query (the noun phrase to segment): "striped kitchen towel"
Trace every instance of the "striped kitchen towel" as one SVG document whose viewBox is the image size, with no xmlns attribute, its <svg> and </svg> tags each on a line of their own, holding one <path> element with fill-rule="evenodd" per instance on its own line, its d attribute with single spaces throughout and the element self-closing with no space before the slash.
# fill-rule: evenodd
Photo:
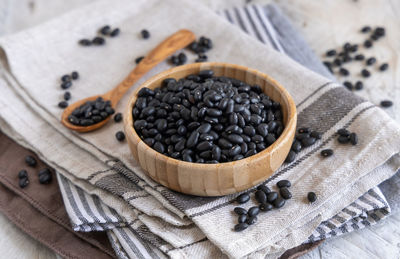
<svg viewBox="0 0 400 259">
<path fill-rule="evenodd" d="M 138 218 L 133 225 L 119 215 L 115 210 L 103 204 L 97 196 L 88 195 L 85 191 L 76 186 L 62 175 L 58 174 L 59 185 L 63 196 L 65 204 L 75 231 L 109 231 L 110 241 L 114 244 L 117 254 L 125 254 L 139 258 L 157 258 L 150 251 L 154 251 L 159 257 L 162 250 L 146 240 L 150 239 L 148 235 L 154 236 Z M 250 5 L 245 7 L 229 9 L 216 12 L 221 16 L 247 33 L 264 43 L 285 54 L 310 69 L 327 77 L 333 77 L 331 73 L 326 69 L 286 18 L 276 6 L 270 5 L 263 7 L 255 5 Z M 380 189 L 376 186 L 345 208 L 332 218 L 320 224 L 306 242 L 313 242 L 333 236 L 337 236 L 375 224 L 388 215 L 390 209 Z M 130 199 L 137 199 L 144 194 L 138 193 Z M 190 246 L 195 247 L 197 243 Z"/>
<path fill-rule="evenodd" d="M 191 1 L 177 0 L 118 0 L 113 2 L 102 0 L 73 11 L 35 28 L 0 39 L 1 53 L 0 86 L 2 90 L 0 97 L 0 128 L 18 142 L 30 148 L 61 174 L 90 195 L 96 194 L 103 203 L 117 212 L 140 237 L 171 257 L 211 257 L 223 253 L 231 257 L 253 256 L 258 257 L 280 253 L 307 240 L 320 225 L 333 217 L 368 191 L 395 173 L 399 166 L 400 128 L 381 109 L 349 92 L 339 84 L 308 69 L 244 32 L 204 7 Z M 152 181 L 133 159 L 126 144 L 117 141 L 112 137 L 123 125 L 111 122 L 98 131 L 85 134 L 77 134 L 66 129 L 58 122 L 62 111 L 55 105 L 62 96 L 58 84 L 59 76 L 73 69 L 79 69 L 81 76 L 72 89 L 75 99 L 105 92 L 123 78 L 134 64 L 134 59 L 146 53 L 169 34 L 184 27 L 213 39 L 214 47 L 208 54 L 210 60 L 241 64 L 266 72 L 286 87 L 292 95 L 297 106 L 299 127 L 307 126 L 323 133 L 322 139 L 299 153 L 295 162 L 283 165 L 266 183 L 272 187 L 281 179 L 291 179 L 293 197 L 283 208 L 259 215 L 257 227 L 238 233 L 231 231 L 236 219 L 232 212 L 236 195 L 217 197 L 193 197 L 174 192 Z M 105 24 L 114 24 L 124 31 L 116 40 L 109 40 L 104 47 L 82 48 L 75 41 L 93 34 L 93 29 Z M 336 130 L 343 127 L 359 134 L 360 142 L 356 147 L 339 145 L 336 140 Z M 321 159 L 319 151 L 327 147 L 335 149 L 335 156 L 330 159 Z M 138 28 L 144 27 L 151 31 L 152 37 L 145 41 L 138 38 Z M 318 199 L 313 205 L 303 201 L 310 189 L 318 193 Z M 149 73 L 140 82 L 169 67 L 165 61 Z M 129 100 L 127 95 L 116 109 L 120 112 Z M 108 223 L 97 222 L 88 228 L 94 228 Z M 250 22 L 243 27 L 255 33 L 255 29 L 249 29 Z M 255 202 L 251 201 L 244 206 L 254 206 Z M 120 245 L 126 247 L 130 245 L 121 241 Z M 249 14 L 257 11 L 249 8 Z M 326 227 L 324 235 L 330 234 Z"/>
</svg>

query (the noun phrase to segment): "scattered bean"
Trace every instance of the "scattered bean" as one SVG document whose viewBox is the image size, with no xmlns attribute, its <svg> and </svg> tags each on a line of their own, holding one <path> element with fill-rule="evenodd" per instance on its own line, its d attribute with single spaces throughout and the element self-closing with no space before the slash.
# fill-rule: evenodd
<svg viewBox="0 0 400 259">
<path fill-rule="evenodd" d="M 119 141 L 123 141 L 125 139 L 125 135 L 122 131 L 118 131 L 115 135 L 116 139 Z"/>
<path fill-rule="evenodd" d="M 20 170 L 18 174 L 18 178 L 20 179 L 29 177 L 28 176 L 27 171 L 25 170 Z"/>
<path fill-rule="evenodd" d="M 389 100 L 383 100 L 383 102 L 382 100 L 380 104 L 381 106 L 382 107 L 387 108 L 392 106 L 393 104 L 393 102 Z"/>
<path fill-rule="evenodd" d="M 310 203 L 312 203 L 316 201 L 317 200 L 317 196 L 314 192 L 310 192 L 307 194 L 307 198 Z"/>
<path fill-rule="evenodd" d="M 288 180 L 281 180 L 277 182 L 277 187 L 280 188 L 287 187 L 287 188 L 291 187 L 291 182 Z"/>
<path fill-rule="evenodd" d="M 248 193 L 244 193 L 240 195 L 236 198 L 236 201 L 240 204 L 242 204 L 248 202 L 250 199 L 250 195 Z"/>
<path fill-rule="evenodd" d="M 150 34 L 148 30 L 144 29 L 141 31 L 141 35 L 143 39 L 148 39 L 150 36 Z"/>
<path fill-rule="evenodd" d="M 334 154 L 332 153 L 334 153 L 332 149 L 325 149 L 321 151 L 321 156 L 325 157 L 329 157 L 330 156 Z"/>
<path fill-rule="evenodd" d="M 25 157 L 25 162 L 28 166 L 35 167 L 37 163 L 36 159 L 32 156 L 29 155 Z"/>
</svg>

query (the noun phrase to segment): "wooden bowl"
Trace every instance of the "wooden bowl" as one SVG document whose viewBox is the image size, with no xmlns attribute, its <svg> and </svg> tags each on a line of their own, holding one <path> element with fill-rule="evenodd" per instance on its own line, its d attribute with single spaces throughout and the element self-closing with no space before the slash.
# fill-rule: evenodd
<svg viewBox="0 0 400 259">
<path fill-rule="evenodd" d="M 283 163 L 291 147 L 295 132 L 297 117 L 296 109 L 293 99 L 281 85 L 269 76 L 253 69 L 233 64 L 211 62 L 209 63 L 198 63 L 179 66 L 168 70 L 156 75 L 141 85 L 131 97 L 124 115 L 124 129 L 129 146 L 135 159 L 149 176 L 155 181 L 173 190 L 187 194 L 202 196 L 218 196 L 230 194 L 245 190 L 262 182 L 272 175 Z M 238 161 L 215 164 L 206 164 L 186 162 L 172 158 L 157 152 L 146 144 L 137 134 L 133 126 L 132 110 L 137 98 L 137 93 L 143 86 L 152 89 L 158 88 L 163 80 L 170 77 L 179 79 L 206 69 L 213 69 L 215 76 L 225 76 L 241 80 L 251 85 L 256 84 L 261 86 L 264 92 L 273 100 L 281 103 L 283 115 L 284 130 L 280 137 L 268 148 L 250 157 Z"/>
</svg>

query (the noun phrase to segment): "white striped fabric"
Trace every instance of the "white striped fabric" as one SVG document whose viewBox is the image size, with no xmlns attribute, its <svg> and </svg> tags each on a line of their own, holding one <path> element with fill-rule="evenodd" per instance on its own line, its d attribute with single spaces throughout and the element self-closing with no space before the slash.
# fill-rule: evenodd
<svg viewBox="0 0 400 259">
<path fill-rule="evenodd" d="M 91 196 L 78 187 L 74 186 L 71 182 L 61 175 L 57 174 L 60 187 L 67 211 L 70 217 L 72 225 L 75 231 L 107 231 L 111 242 L 119 258 L 164 258 L 166 254 L 170 256 L 178 251 L 187 247 L 174 247 L 170 244 L 153 241 L 156 237 L 139 218 L 129 223 L 115 212 L 116 211 L 104 205 L 97 196 Z M 311 242 L 347 233 L 376 223 L 390 213 L 390 208 L 379 188 L 374 188 L 329 220 L 323 222 L 305 242 Z M 296 52 L 289 53 L 285 52 L 285 41 L 281 40 L 276 28 L 272 24 L 269 19 L 265 8 L 257 5 L 249 5 L 242 8 L 235 8 L 217 12 L 224 18 L 258 40 L 280 52 L 286 53 L 297 60 L 302 58 L 293 56 Z M 135 199 L 140 192 L 132 194 L 129 199 Z M 200 245 L 200 241 L 188 245 Z M 201 242 L 208 242 L 205 238 Z M 313 64 L 317 67 L 321 64 Z"/>
</svg>

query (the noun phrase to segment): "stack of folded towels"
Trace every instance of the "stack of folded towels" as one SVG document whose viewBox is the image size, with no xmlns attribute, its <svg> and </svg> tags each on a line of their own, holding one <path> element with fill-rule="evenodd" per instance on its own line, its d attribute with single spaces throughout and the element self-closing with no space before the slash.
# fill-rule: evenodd
<svg viewBox="0 0 400 259">
<path fill-rule="evenodd" d="M 32 150 L 49 166 L 54 168 L 58 182 L 48 186 L 35 186 L 34 177 L 24 190 L 19 190 L 6 173 L 0 175 L 1 189 L 28 211 L 32 217 L 46 216 L 39 228 L 22 225 L 19 213 L 13 213 L 6 199 L 0 200 L 0 209 L 22 229 L 65 257 L 84 257 L 88 255 L 107 258 L 114 255 L 102 236 L 82 232 L 104 231 L 117 256 L 121 258 L 221 258 L 226 257 L 277 258 L 290 248 L 306 249 L 322 240 L 374 224 L 390 214 L 390 205 L 378 185 L 393 176 L 399 168 L 400 127 L 378 107 L 354 95 L 338 83 L 315 56 L 278 8 L 272 5 L 265 7 L 252 5 L 214 12 L 196 3 L 182 0 L 142 0 L 136 1 L 120 0 L 115 1 L 97 1 L 36 27 L 0 39 L 1 54 L 0 85 L 0 130 L 24 147 Z M 58 85 L 61 76 L 74 70 L 79 71 L 80 76 L 71 89 L 72 97 L 71 102 L 108 91 L 125 77 L 133 67 L 135 58 L 144 55 L 165 38 L 176 31 L 184 28 L 193 31 L 198 37 L 203 35 L 213 40 L 214 48 L 207 53 L 208 60 L 238 64 L 254 68 L 271 76 L 283 85 L 294 98 L 298 113 L 298 127 L 309 127 L 322 133 L 321 140 L 300 152 L 293 163 L 285 164 L 265 183 L 269 186 L 275 186 L 277 181 L 287 179 L 291 180 L 293 197 L 284 208 L 259 215 L 257 225 L 242 232 L 232 231 L 237 219 L 232 213 L 237 194 L 220 197 L 195 197 L 174 192 L 151 180 L 133 158 L 126 143 L 117 141 L 113 135 L 122 129 L 122 123 L 111 122 L 97 131 L 81 134 L 68 130 L 59 121 L 62 111 L 57 105 L 62 98 L 64 92 Z M 95 36 L 97 29 L 106 24 L 122 29 L 119 36 L 108 40 L 103 46 L 83 47 L 78 44 L 79 39 Z M 336 133 L 342 127 L 358 133 L 359 143 L 353 147 L 337 144 Z M 68 246 L 69 241 L 56 238 L 67 235 L 70 225 L 80 239 L 92 245 Z M 132 91 L 148 78 L 170 67 L 167 62 L 163 62 L 140 80 L 131 90 Z M 310 205 L 303 200 L 309 191 L 318 193 L 318 200 Z M 320 151 L 329 147 L 336 151 L 332 159 L 322 159 Z M 117 107 L 117 112 L 123 111 L 129 98 L 128 93 Z M 146 40 L 140 37 L 140 29 L 147 29 L 152 36 Z M 53 226 L 48 234 L 37 234 L 48 226 Z M 6 163 L 5 156 L 13 154 L 5 152 L 1 161 Z M 190 63 L 197 58 L 188 54 Z M 3 136 L 4 141 L 12 145 L 12 141 Z M 60 191 L 65 208 L 61 206 Z M 65 221 L 65 210 L 70 222 Z M 39 196 L 41 191 L 50 195 Z"/>
</svg>

